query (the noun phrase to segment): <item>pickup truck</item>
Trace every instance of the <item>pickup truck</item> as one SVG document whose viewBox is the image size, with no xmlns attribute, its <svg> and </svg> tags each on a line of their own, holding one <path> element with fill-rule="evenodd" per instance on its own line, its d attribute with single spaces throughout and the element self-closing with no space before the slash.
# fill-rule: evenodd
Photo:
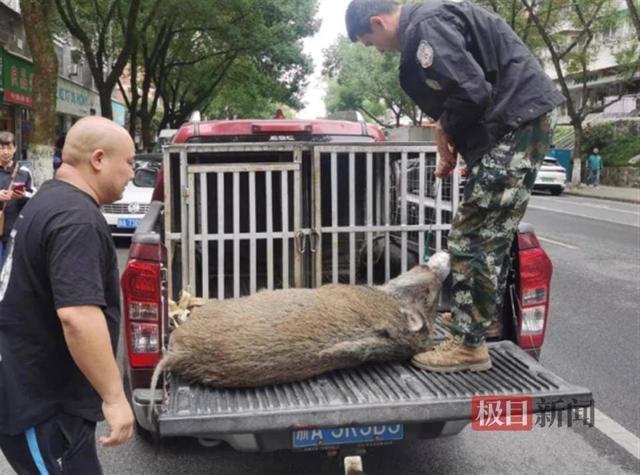
<svg viewBox="0 0 640 475">
<path fill-rule="evenodd" d="M 152 391 L 148 383 L 169 339 L 168 298 L 177 299 L 180 289 L 207 299 L 237 298 L 264 289 L 317 286 L 333 282 L 370 285 L 382 283 L 446 247 L 446 236 L 459 199 L 460 178 L 458 172 L 438 183 L 433 179 L 437 149 L 432 143 L 386 143 L 379 128 L 355 122 L 325 121 L 243 121 L 194 122 L 182 126 L 165 152 L 155 200 L 133 234 L 129 257 L 122 279 L 126 349 L 125 386 L 130 395 L 140 435 L 197 437 L 203 444 L 225 441 L 239 451 L 324 450 L 343 453 L 369 446 L 457 434 L 474 419 L 473 402 L 483 397 L 529 398 L 528 413 L 590 406 L 591 391 L 569 384 L 538 363 L 548 323 L 552 265 L 530 225 L 522 224 L 513 245 L 504 309 L 489 344 L 494 367 L 483 373 L 438 374 L 414 369 L 408 362 L 366 366 L 333 372 L 300 382 L 247 389 L 225 389 L 186 384 L 176 375 L 166 373 L 159 388 Z M 448 282 L 444 285 L 439 310 L 448 310 Z M 443 326 L 437 325 L 436 341 L 447 336 Z"/>
</svg>

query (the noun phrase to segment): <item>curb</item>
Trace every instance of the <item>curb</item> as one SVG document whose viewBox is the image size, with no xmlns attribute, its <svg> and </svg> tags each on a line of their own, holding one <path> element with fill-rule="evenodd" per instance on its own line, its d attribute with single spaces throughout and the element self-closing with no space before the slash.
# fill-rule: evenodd
<svg viewBox="0 0 640 475">
<path fill-rule="evenodd" d="M 568 195 L 577 196 L 596 199 L 600 200 L 621 202 L 633 204 L 640 204 L 640 199 L 636 198 L 632 198 L 618 197 L 598 195 L 593 195 L 582 193 L 567 188 L 563 194 Z"/>
</svg>

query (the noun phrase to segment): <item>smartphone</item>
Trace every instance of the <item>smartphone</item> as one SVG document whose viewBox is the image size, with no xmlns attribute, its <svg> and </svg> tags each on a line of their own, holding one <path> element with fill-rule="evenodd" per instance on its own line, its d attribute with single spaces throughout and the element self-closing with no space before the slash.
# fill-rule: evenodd
<svg viewBox="0 0 640 475">
<path fill-rule="evenodd" d="M 26 187 L 25 183 L 14 183 L 13 186 L 12 190 L 19 193 L 23 193 L 25 191 L 25 187 Z"/>
</svg>

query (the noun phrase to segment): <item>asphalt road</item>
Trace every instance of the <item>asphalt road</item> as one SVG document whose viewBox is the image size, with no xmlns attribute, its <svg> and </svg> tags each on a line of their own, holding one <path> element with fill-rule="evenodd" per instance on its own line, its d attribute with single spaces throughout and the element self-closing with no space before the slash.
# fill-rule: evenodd
<svg viewBox="0 0 640 475">
<path fill-rule="evenodd" d="M 577 382 L 593 390 L 597 408 L 608 415 L 637 436 L 640 436 L 640 347 L 637 343 L 640 339 L 640 205 L 565 196 L 557 198 L 533 196 L 525 220 L 533 224 L 544 248 L 550 256 L 554 266 L 550 319 L 547 339 L 540 362 L 568 380 Z"/>
<path fill-rule="evenodd" d="M 574 427 L 535 428 L 532 432 L 487 433 L 475 432 L 468 428 L 457 436 L 369 450 L 363 459 L 366 474 L 407 474 L 532 473 L 593 474 L 640 473 L 640 410 L 640 349 L 638 342 L 640 335 L 640 212 L 638 206 L 568 197 L 534 196 L 525 220 L 534 226 L 554 265 L 551 316 L 541 362 L 567 381 L 593 389 L 597 411 L 596 428 Z M 190 440 L 167 439 L 155 445 L 136 439 L 122 447 L 98 450 L 106 474 L 325 474 L 338 473 L 339 462 L 320 453 L 294 454 L 286 452 L 267 454 L 238 453 L 226 446 L 205 448 Z M 603 424 L 606 417 L 616 422 L 627 429 L 612 434 L 611 424 Z M 619 441 L 621 437 L 635 449 L 637 456 L 633 456 L 611 437 Z M 121 245 L 119 256 L 121 263 L 126 260 L 126 245 Z M 0 455 L 0 473 L 11 473 Z M 97 432 L 107 431 L 103 424 Z"/>
</svg>

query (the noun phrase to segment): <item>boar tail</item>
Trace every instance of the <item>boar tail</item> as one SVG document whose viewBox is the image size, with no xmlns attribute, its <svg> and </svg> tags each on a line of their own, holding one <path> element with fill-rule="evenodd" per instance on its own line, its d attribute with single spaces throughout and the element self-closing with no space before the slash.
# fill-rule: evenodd
<svg viewBox="0 0 640 475">
<path fill-rule="evenodd" d="M 151 379 L 150 388 L 151 400 L 149 408 L 148 417 L 151 422 L 155 405 L 155 399 L 154 395 L 160 375 L 166 367 L 170 361 L 171 357 L 171 353 L 166 353 L 160 360 L 157 365 L 154 371 Z"/>
</svg>

